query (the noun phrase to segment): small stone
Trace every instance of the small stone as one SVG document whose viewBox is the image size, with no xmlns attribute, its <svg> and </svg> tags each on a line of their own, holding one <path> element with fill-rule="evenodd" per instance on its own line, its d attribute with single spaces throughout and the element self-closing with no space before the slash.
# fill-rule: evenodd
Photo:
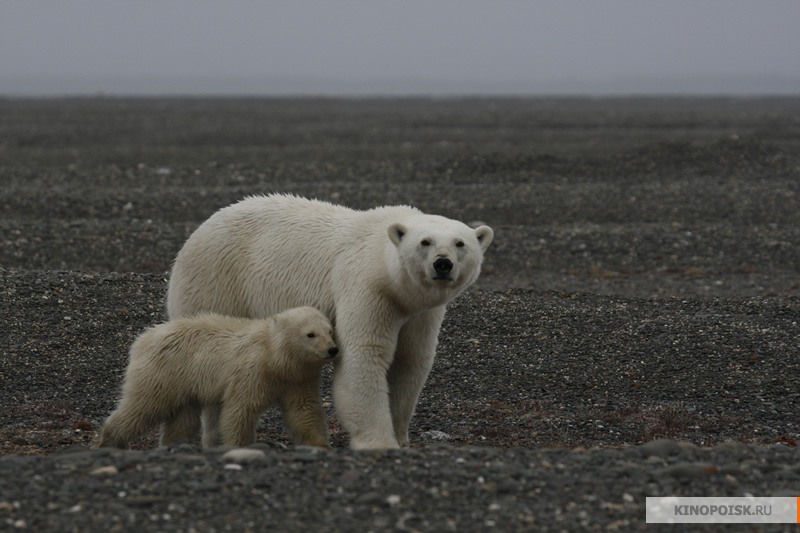
<svg viewBox="0 0 800 533">
<path fill-rule="evenodd" d="M 262 461 L 266 459 L 266 454 L 261 450 L 249 448 L 235 448 L 228 451 L 222 455 L 222 460 L 226 462 L 242 464 L 243 463 L 248 463 L 256 461 Z"/>
<path fill-rule="evenodd" d="M 431 430 L 423 432 L 421 435 L 420 433 L 420 438 L 425 441 L 443 442 L 449 441 L 452 437 L 448 434 L 442 431 L 436 430 Z"/>
<path fill-rule="evenodd" d="M 650 441 L 638 447 L 644 456 L 657 456 L 662 457 L 679 454 L 682 450 L 680 444 L 675 441 L 668 439 L 655 439 L 657 440 Z"/>
<path fill-rule="evenodd" d="M 14 509 L 19 507 L 19 505 L 15 505 L 8 501 L 0 501 L 0 511 L 9 512 L 13 511 Z"/>
<path fill-rule="evenodd" d="M 170 449 L 171 452 L 177 454 L 189 454 L 202 452 L 203 448 L 199 445 L 187 443 L 182 443 Z"/>
<path fill-rule="evenodd" d="M 118 468 L 113 465 L 104 466 L 98 467 L 90 471 L 90 475 L 112 475 L 118 473 Z"/>
<path fill-rule="evenodd" d="M 700 450 L 701 448 L 695 444 L 689 441 L 678 441 L 678 444 L 683 452 L 695 452 Z"/>
</svg>

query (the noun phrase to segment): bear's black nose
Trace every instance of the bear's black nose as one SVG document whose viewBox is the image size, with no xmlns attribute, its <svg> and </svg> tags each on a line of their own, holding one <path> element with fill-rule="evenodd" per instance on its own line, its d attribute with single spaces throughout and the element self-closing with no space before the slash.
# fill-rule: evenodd
<svg viewBox="0 0 800 533">
<path fill-rule="evenodd" d="M 328 353 L 330 357 L 334 357 L 338 354 L 339 350 L 338 347 L 335 346 L 328 349 Z"/>
<path fill-rule="evenodd" d="M 446 258 L 438 258 L 433 265 L 435 271 L 439 274 L 446 274 L 452 271 L 453 265 L 452 261 Z"/>
</svg>

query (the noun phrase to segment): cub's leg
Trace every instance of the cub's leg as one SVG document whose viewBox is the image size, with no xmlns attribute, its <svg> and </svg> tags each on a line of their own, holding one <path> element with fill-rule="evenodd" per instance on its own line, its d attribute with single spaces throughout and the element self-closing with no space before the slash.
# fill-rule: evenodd
<svg viewBox="0 0 800 533">
<path fill-rule="evenodd" d="M 259 416 L 261 412 L 260 406 L 246 405 L 238 404 L 226 397 L 221 408 L 219 419 L 219 427 L 223 445 L 240 446 L 246 446 L 255 442 L 256 438 L 256 429 Z"/>
<path fill-rule="evenodd" d="M 98 447 L 106 447 L 127 448 L 131 440 L 135 439 L 154 427 L 165 418 L 165 412 L 159 412 L 159 406 L 147 401 L 142 401 L 137 398 L 123 398 L 118 407 L 108 418 L 103 425 L 98 443 Z"/>
<path fill-rule="evenodd" d="M 168 420 L 163 425 L 160 441 L 160 445 L 166 447 L 171 447 L 181 443 L 196 444 L 200 443 L 201 421 L 201 409 L 199 405 L 194 404 L 185 406 L 179 410 Z"/>
<path fill-rule="evenodd" d="M 296 444 L 313 446 L 325 448 L 330 448 L 327 425 L 324 412 L 322 408 L 322 403 L 318 379 L 312 383 L 300 385 L 293 390 L 287 391 L 281 402 L 284 422 L 290 435 Z"/>
<path fill-rule="evenodd" d="M 220 431 L 220 422 L 221 404 L 207 405 L 203 410 L 202 415 L 202 424 L 203 428 L 202 445 L 205 447 L 215 447 L 222 444 L 222 437 Z"/>
</svg>

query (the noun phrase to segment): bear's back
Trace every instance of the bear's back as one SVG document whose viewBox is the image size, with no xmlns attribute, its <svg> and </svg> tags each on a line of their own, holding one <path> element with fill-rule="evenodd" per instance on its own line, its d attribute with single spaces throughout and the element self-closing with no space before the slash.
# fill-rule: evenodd
<svg viewBox="0 0 800 533">
<path fill-rule="evenodd" d="M 416 209 L 404 206 L 379 207 L 365 211 L 356 210 L 322 201 L 281 194 L 252 196 L 218 211 L 194 232 L 178 255 L 172 273 L 168 295 L 168 310 L 171 318 L 190 315 L 200 311 L 211 311 L 235 316 L 264 317 L 292 307 L 307 305 L 317 307 L 330 316 L 334 315 L 332 270 L 344 264 L 353 265 L 361 269 L 383 269 L 383 247 L 389 242 L 387 230 L 391 223 L 404 220 L 420 212 Z"/>
<path fill-rule="evenodd" d="M 414 215 L 421 214 L 419 210 L 408 206 L 385 206 L 364 210 L 358 210 L 320 200 L 309 199 L 285 194 L 271 194 L 273 195 L 250 196 L 239 202 L 217 212 L 207 223 L 223 225 L 239 236 L 250 237 L 262 235 L 272 228 L 277 228 L 286 235 L 298 234 L 308 237 L 322 239 L 329 243 L 334 242 L 341 247 L 353 239 L 363 239 L 376 232 L 379 226 L 388 227 L 391 223 L 401 222 Z M 382 241 L 385 236 L 385 230 L 378 233 Z"/>
</svg>

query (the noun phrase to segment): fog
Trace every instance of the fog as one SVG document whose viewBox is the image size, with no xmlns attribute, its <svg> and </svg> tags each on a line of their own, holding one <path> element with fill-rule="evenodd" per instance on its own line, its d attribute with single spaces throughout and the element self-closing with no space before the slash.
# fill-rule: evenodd
<svg viewBox="0 0 800 533">
<path fill-rule="evenodd" d="M 546 1 L 328 1 L 312 0 L 297 2 L 143 0 L 137 2 L 76 0 L 72 1 L 4 1 L 0 6 L 0 95 L 127 94 L 360 95 L 581 94 L 800 94 L 800 3 L 794 0 Z"/>
</svg>

